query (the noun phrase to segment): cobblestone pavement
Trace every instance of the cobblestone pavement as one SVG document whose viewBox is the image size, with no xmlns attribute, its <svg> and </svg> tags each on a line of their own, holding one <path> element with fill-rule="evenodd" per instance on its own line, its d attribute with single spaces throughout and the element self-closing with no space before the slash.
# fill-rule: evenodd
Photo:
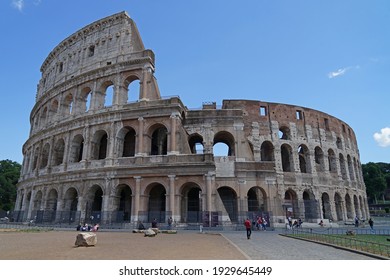
<svg viewBox="0 0 390 280">
<path fill-rule="evenodd" d="M 376 259 L 365 255 L 311 242 L 299 240 L 279 235 L 279 234 L 284 232 L 284 230 L 276 230 L 274 231 L 252 231 L 251 239 L 247 240 L 245 231 L 231 231 L 221 232 L 221 234 L 241 250 L 249 259 L 266 260 L 374 260 Z"/>
</svg>

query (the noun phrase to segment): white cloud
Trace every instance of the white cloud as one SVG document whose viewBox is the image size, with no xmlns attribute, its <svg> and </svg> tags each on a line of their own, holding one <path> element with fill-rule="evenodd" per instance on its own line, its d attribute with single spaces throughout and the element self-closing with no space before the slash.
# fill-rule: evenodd
<svg viewBox="0 0 390 280">
<path fill-rule="evenodd" d="M 340 68 L 342 69 L 337 69 L 339 70 L 335 71 L 328 73 L 328 77 L 330 78 L 334 78 L 345 74 L 348 69 L 349 68 Z"/>
<path fill-rule="evenodd" d="M 11 5 L 15 8 L 21 12 L 22 10 L 23 12 L 24 4 L 25 6 L 24 0 L 12 0 L 12 1 Z"/>
<path fill-rule="evenodd" d="M 328 78 L 332 79 L 333 78 L 344 75 L 346 72 L 352 69 L 356 69 L 356 70 L 360 69 L 360 66 L 358 65 L 354 66 L 350 66 L 338 69 L 338 70 L 330 72 L 329 74 L 328 72 Z"/>
<path fill-rule="evenodd" d="M 381 129 L 380 133 L 376 132 L 373 136 L 375 140 L 378 144 L 378 145 L 382 147 L 386 147 L 390 146 L 390 128 L 388 127 L 386 127 Z"/>
</svg>

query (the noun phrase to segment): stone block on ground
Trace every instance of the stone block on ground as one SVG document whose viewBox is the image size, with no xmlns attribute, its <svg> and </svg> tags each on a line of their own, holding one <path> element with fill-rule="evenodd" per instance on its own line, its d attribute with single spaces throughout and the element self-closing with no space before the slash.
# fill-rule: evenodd
<svg viewBox="0 0 390 280">
<path fill-rule="evenodd" d="M 150 228 L 144 231 L 144 236 L 147 237 L 155 237 L 157 234 L 157 232 Z"/>
<path fill-rule="evenodd" d="M 97 236 L 95 233 L 89 232 L 85 232 L 83 233 L 79 233 L 76 238 L 75 246 L 95 246 L 97 243 Z"/>
</svg>

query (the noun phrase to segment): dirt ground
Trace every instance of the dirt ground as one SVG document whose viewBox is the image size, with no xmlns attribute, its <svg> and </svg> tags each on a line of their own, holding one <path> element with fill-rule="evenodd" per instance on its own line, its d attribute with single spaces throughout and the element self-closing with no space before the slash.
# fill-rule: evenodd
<svg viewBox="0 0 390 280">
<path fill-rule="evenodd" d="M 154 237 L 144 237 L 143 233 L 121 232 L 107 232 L 101 231 L 97 232 L 97 245 L 89 247 L 77 247 L 74 245 L 78 231 L 41 231 L 37 232 L 15 231 L 6 231 L 0 229 L 0 259 L 3 260 L 210 260 L 241 260 L 247 258 L 237 248 L 222 236 L 218 234 L 205 234 L 194 232 L 178 231 L 178 234 L 167 234 L 161 233 Z"/>
</svg>

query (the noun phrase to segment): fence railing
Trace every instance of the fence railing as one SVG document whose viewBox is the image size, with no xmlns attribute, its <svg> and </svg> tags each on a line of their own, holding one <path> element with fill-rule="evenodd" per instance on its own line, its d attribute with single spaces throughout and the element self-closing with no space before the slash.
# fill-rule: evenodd
<svg viewBox="0 0 390 280">
<path fill-rule="evenodd" d="M 329 228 L 327 229 L 298 229 L 286 230 L 286 234 L 303 239 L 311 240 L 325 243 L 369 253 L 390 258 L 390 241 L 388 245 L 386 244 L 364 240 L 357 237 L 359 235 L 371 235 L 390 236 L 390 229 L 376 229 L 374 232 L 370 229 L 356 229 L 352 230 L 346 229 Z"/>
</svg>

